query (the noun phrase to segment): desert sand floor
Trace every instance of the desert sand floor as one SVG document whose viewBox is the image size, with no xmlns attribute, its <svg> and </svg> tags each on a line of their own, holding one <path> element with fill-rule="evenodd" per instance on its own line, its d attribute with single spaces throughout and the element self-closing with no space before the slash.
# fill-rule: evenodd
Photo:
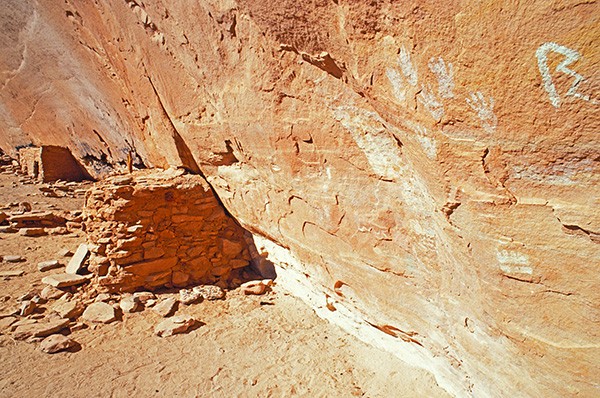
<svg viewBox="0 0 600 398">
<path fill-rule="evenodd" d="M 162 318 L 150 310 L 124 315 L 122 320 L 106 325 L 91 326 L 71 333 L 71 337 L 82 345 L 80 351 L 47 354 L 39 350 L 38 344 L 12 340 L 8 327 L 0 330 L 0 397 L 332 397 L 447 397 L 429 373 L 409 366 L 392 355 L 368 346 L 335 326 L 321 319 L 301 301 L 275 286 L 273 291 L 263 296 L 245 296 L 236 290 L 228 292 L 226 299 L 179 307 L 177 314 L 190 314 L 202 323 L 190 333 L 164 338 L 154 336 L 153 329 Z M 42 273 L 37 270 L 37 262 L 57 259 L 58 250 L 66 247 L 73 250 L 85 240 L 82 232 L 61 236 L 26 237 L 18 234 L 0 234 L 0 255 L 21 254 L 27 261 L 20 263 L 0 263 L 0 270 L 20 269 L 26 271 L 23 276 L 0 279 L 0 314 L 18 306 L 16 299 L 30 290 L 41 290 Z M 35 210 L 45 210 L 50 205 L 63 210 L 81 209 L 82 199 L 43 197 L 36 184 L 22 184 L 15 175 L 0 174 L 0 205 L 24 201 L 30 202 Z M 36 315 L 44 314 L 43 304 Z M 163 297 L 176 293 L 161 293 Z"/>
</svg>

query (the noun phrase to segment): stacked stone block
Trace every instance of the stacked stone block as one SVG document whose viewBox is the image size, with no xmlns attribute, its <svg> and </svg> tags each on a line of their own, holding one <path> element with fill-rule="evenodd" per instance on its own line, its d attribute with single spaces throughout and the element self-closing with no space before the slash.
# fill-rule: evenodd
<svg viewBox="0 0 600 398">
<path fill-rule="evenodd" d="M 198 175 L 187 175 L 180 172 L 143 172 L 128 176 L 113 177 L 98 183 L 87 193 L 84 214 L 84 222 L 92 252 L 88 269 L 97 276 L 98 285 L 110 291 L 128 291 L 195 284 L 230 284 L 249 263 L 250 257 L 244 238 L 244 231 L 225 211 L 204 178 Z"/>
</svg>

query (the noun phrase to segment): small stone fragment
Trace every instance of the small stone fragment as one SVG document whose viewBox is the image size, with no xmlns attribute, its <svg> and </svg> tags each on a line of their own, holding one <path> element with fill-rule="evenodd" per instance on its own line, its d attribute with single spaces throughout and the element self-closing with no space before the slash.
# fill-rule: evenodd
<svg viewBox="0 0 600 398">
<path fill-rule="evenodd" d="M 47 353 L 51 354 L 70 349 L 78 346 L 78 343 L 68 337 L 61 334 L 54 334 L 45 338 L 40 344 L 40 350 Z"/>
<path fill-rule="evenodd" d="M 223 289 L 218 286 L 212 285 L 203 285 L 201 286 L 197 286 L 193 288 L 193 292 L 194 291 L 202 295 L 203 298 L 207 300 L 216 300 L 221 299 L 225 297 L 225 293 Z"/>
<path fill-rule="evenodd" d="M 18 229 L 15 228 L 9 225 L 10 226 L 0 226 L 0 233 L 14 233 L 18 232 Z"/>
<path fill-rule="evenodd" d="M 267 292 L 270 287 L 269 287 L 272 282 L 271 280 L 254 280 L 245 283 L 241 285 L 241 291 L 246 295 L 261 295 Z"/>
<path fill-rule="evenodd" d="M 83 313 L 82 318 L 90 322 L 101 323 L 110 323 L 116 320 L 117 318 L 115 309 L 109 304 L 102 302 L 96 302 L 91 304 L 87 307 Z"/>
<path fill-rule="evenodd" d="M 155 329 L 155 334 L 161 337 L 167 337 L 176 334 L 184 333 L 188 331 L 196 322 L 192 316 L 188 315 L 178 315 L 165 320 L 158 324 Z"/>
<path fill-rule="evenodd" d="M 90 253 L 89 250 L 88 245 L 84 244 L 80 244 L 78 248 L 66 267 L 65 272 L 68 274 L 77 274 L 83 267 L 83 265 Z"/>
<path fill-rule="evenodd" d="M 7 255 L 3 256 L 3 262 L 13 263 L 17 263 L 25 261 L 25 260 L 26 259 L 19 255 Z"/>
<path fill-rule="evenodd" d="M 32 209 L 32 207 L 30 203 L 26 202 L 20 202 L 18 206 L 18 211 L 21 212 L 30 212 Z"/>
<path fill-rule="evenodd" d="M 124 313 L 132 313 L 137 311 L 140 309 L 141 305 L 139 301 L 140 300 L 133 296 L 127 296 L 123 298 L 122 298 L 119 304 L 119 305 L 121 309 Z"/>
<path fill-rule="evenodd" d="M 179 301 L 183 304 L 185 305 L 189 305 L 197 302 L 202 300 L 203 296 L 199 293 L 193 290 L 185 289 L 181 289 L 179 292 Z"/>
<path fill-rule="evenodd" d="M 81 322 L 77 322 L 72 324 L 71 324 L 70 328 L 71 332 L 73 332 L 87 328 L 87 326 L 85 323 Z"/>
<path fill-rule="evenodd" d="M 65 295 L 65 292 L 52 286 L 48 285 L 40 292 L 40 297 L 43 299 L 48 300 L 57 299 Z"/>
<path fill-rule="evenodd" d="M 36 308 L 36 304 L 32 301 L 27 300 L 22 302 L 19 311 L 19 315 L 22 316 L 27 316 L 32 314 Z"/>
<path fill-rule="evenodd" d="M 73 256 L 73 252 L 65 247 L 58 252 L 58 256 L 61 257 L 69 257 Z"/>
<path fill-rule="evenodd" d="M 60 288 L 78 285 L 88 282 L 88 278 L 80 275 L 74 275 L 64 273 L 66 274 L 56 274 L 47 276 L 42 279 L 42 282 L 49 285 Z"/>
<path fill-rule="evenodd" d="M 164 317 L 168 317 L 172 315 L 177 309 L 178 301 L 174 298 L 168 298 L 161 301 L 152 308 L 153 311 L 159 315 Z"/>
<path fill-rule="evenodd" d="M 45 272 L 54 269 L 59 268 L 63 265 L 57 260 L 47 260 L 49 261 L 45 261 L 38 263 L 38 270 L 41 272 Z"/>
<path fill-rule="evenodd" d="M 157 300 L 155 299 L 150 299 L 145 302 L 144 306 L 149 308 L 154 306 L 157 302 Z"/>
</svg>

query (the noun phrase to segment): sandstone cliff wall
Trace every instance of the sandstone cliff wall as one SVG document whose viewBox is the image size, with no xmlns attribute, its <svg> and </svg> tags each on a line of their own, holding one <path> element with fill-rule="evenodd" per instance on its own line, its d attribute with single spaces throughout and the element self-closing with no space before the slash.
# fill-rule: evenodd
<svg viewBox="0 0 600 398">
<path fill-rule="evenodd" d="M 66 145 L 96 176 L 124 164 L 127 152 L 135 152 L 137 166 L 181 166 L 193 171 L 202 170 L 230 212 L 256 236 L 257 246 L 316 307 L 352 332 L 434 373 L 441 385 L 458 396 L 597 396 L 600 376 L 600 240 L 599 105 L 600 98 L 599 7 L 596 1 L 482 1 L 478 2 L 302 1 L 130 1 L 66 2 L 9 0 L 0 9 L 2 36 L 0 43 L 0 148 L 12 154 L 18 145 Z"/>
</svg>

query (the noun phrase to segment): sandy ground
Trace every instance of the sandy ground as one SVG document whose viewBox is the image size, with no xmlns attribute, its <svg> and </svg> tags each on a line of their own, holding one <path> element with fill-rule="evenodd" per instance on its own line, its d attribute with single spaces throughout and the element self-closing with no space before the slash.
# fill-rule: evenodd
<svg viewBox="0 0 600 398">
<path fill-rule="evenodd" d="M 190 314 L 200 321 L 200 326 L 188 333 L 165 338 L 156 337 L 152 331 L 161 318 L 150 310 L 124 315 L 121 321 L 75 331 L 69 336 L 81 344 L 81 350 L 50 355 L 39 350 L 38 344 L 12 340 L 8 329 L 0 330 L 0 358 L 3 366 L 0 375 L 0 397 L 269 397 L 447 397 L 429 373 L 409 366 L 392 355 L 370 347 L 320 318 L 300 301 L 275 286 L 273 291 L 263 296 L 244 296 L 238 291 L 228 292 L 226 299 L 180 307 L 177 314 Z M 0 255 L 18 254 L 26 258 L 26 262 L 16 264 L 0 263 L 0 270 L 18 269 L 26 271 L 22 277 L 0 279 L 0 310 L 17 307 L 16 298 L 29 291 L 43 288 L 40 279 L 46 275 L 37 270 L 37 262 L 58 259 L 57 254 L 64 246 L 73 250 L 85 239 L 82 232 L 61 236 L 26 237 L 15 234 L 0 234 Z M 48 198 L 41 195 L 37 185 L 20 183 L 15 175 L 0 174 L 0 205 L 27 200 L 37 210 L 46 210 L 50 204 L 64 210 L 81 209 L 82 199 Z M 44 315 L 45 306 L 39 312 Z"/>
</svg>

